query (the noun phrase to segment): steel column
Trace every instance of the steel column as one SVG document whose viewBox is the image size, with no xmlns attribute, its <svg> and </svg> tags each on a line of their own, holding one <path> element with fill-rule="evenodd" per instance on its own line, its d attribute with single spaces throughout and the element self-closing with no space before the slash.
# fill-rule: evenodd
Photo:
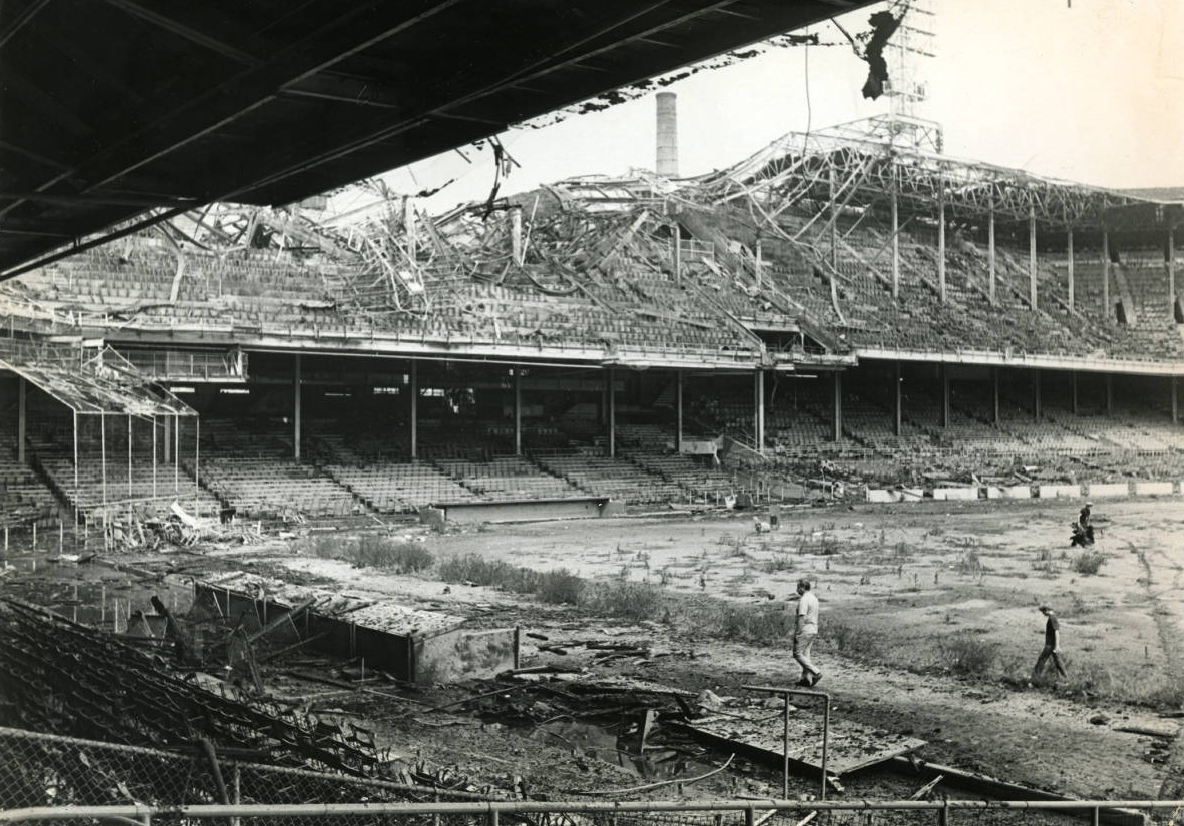
<svg viewBox="0 0 1184 826">
<path fill-rule="evenodd" d="M 1113 414 L 1114 401 L 1113 386 L 1113 375 L 1108 373 L 1105 376 L 1106 406 L 1106 414 L 1109 416 Z"/>
<path fill-rule="evenodd" d="M 173 449 L 174 477 L 174 492 L 179 494 L 179 465 L 180 443 L 180 428 L 181 422 L 179 414 L 175 414 L 173 425 L 173 438 L 174 442 Z"/>
<path fill-rule="evenodd" d="M 1033 205 L 1029 210 L 1029 297 L 1031 309 L 1035 312 L 1038 308 L 1037 279 L 1037 239 L 1035 210 Z"/>
<path fill-rule="evenodd" d="M 999 387 L 999 367 L 992 367 L 992 383 L 993 387 L 992 396 L 992 424 L 997 427 L 1000 422 Z"/>
<path fill-rule="evenodd" d="M 102 503 L 105 509 L 107 502 L 107 485 L 106 462 L 106 445 L 105 422 L 105 412 L 101 412 L 99 417 L 101 428 L 100 440 L 101 448 L 101 479 Z"/>
<path fill-rule="evenodd" d="M 1071 374 L 1071 396 L 1072 412 L 1074 416 L 1079 415 L 1078 373 L 1074 370 Z"/>
<path fill-rule="evenodd" d="M 417 362 L 413 360 L 410 365 L 410 385 L 409 422 L 410 454 L 411 458 L 418 458 L 417 421 L 419 389 L 417 370 Z"/>
<path fill-rule="evenodd" d="M 894 164 L 893 169 L 891 195 L 891 221 L 892 243 L 892 258 L 891 262 L 892 296 L 894 301 L 899 299 L 899 278 L 900 268 L 899 245 L 899 220 L 896 178 L 896 170 Z"/>
<path fill-rule="evenodd" d="M 901 363 L 898 359 L 895 363 L 894 378 L 894 409 L 893 434 L 898 437 L 902 435 L 902 388 Z"/>
<path fill-rule="evenodd" d="M 522 406 L 521 383 L 521 366 L 517 365 L 513 368 L 514 372 L 514 406 L 515 428 L 515 454 L 521 456 L 522 454 Z"/>
<path fill-rule="evenodd" d="M 26 460 L 27 399 L 26 379 L 22 375 L 18 381 L 18 400 L 17 449 L 18 453 L 17 458 L 19 463 L 24 464 Z"/>
<path fill-rule="evenodd" d="M 990 303 L 993 305 L 996 300 L 996 258 L 995 225 L 994 207 L 992 202 L 988 212 L 988 295 Z"/>
<path fill-rule="evenodd" d="M 1042 374 L 1038 368 L 1033 370 L 1033 375 L 1032 379 L 1033 387 L 1033 407 L 1034 419 L 1038 421 L 1042 418 Z"/>
<path fill-rule="evenodd" d="M 763 454 L 765 441 L 764 371 L 758 367 L 754 374 L 754 440 L 757 451 Z"/>
<path fill-rule="evenodd" d="M 1167 268 L 1169 287 L 1169 318 L 1175 320 L 1175 259 L 1174 228 L 1169 226 L 1167 236 Z"/>
<path fill-rule="evenodd" d="M 301 355 L 297 353 L 294 357 L 293 372 L 293 433 L 294 459 L 299 461 L 301 457 L 301 415 L 302 399 L 301 376 Z"/>
<path fill-rule="evenodd" d="M 132 477 L 133 473 L 133 427 L 131 414 L 127 415 L 127 428 L 128 448 L 127 452 L 128 464 L 128 480 L 127 484 L 128 490 L 128 499 L 134 498 Z"/>
<path fill-rule="evenodd" d="M 842 372 L 836 371 L 833 376 L 833 429 L 832 440 L 838 442 L 842 440 L 841 373 Z"/>
<path fill-rule="evenodd" d="M 156 416 L 153 414 L 152 421 L 152 493 L 154 500 L 157 496 L 157 425 Z"/>
<path fill-rule="evenodd" d="M 677 413 L 676 448 L 677 452 L 681 453 L 683 446 L 683 392 L 684 388 L 683 383 L 683 370 L 679 369 L 676 372 L 676 409 Z"/>
<path fill-rule="evenodd" d="M 941 372 L 941 387 L 942 393 L 939 411 L 939 426 L 945 428 L 949 426 L 950 396 L 950 390 L 949 367 L 947 363 L 942 363 L 940 368 Z"/>
<path fill-rule="evenodd" d="M 945 217 L 944 186 L 939 183 L 938 202 L 938 254 L 937 259 L 939 294 L 941 303 L 946 303 L 947 299 L 945 242 Z"/>
<path fill-rule="evenodd" d="M 1068 305 L 1071 312 L 1074 308 L 1075 302 L 1075 284 L 1074 261 L 1074 237 L 1073 228 L 1069 227 L 1067 231 L 1067 275 Z"/>
<path fill-rule="evenodd" d="M 74 469 L 73 467 L 74 485 L 74 501 L 75 523 L 76 532 L 75 539 L 77 539 L 77 529 L 80 504 L 79 460 L 78 414 L 75 409 L 72 414 L 73 447 Z"/>
<path fill-rule="evenodd" d="M 1112 318 L 1112 308 L 1110 304 L 1110 269 L 1111 263 L 1110 258 L 1108 230 L 1103 227 L 1102 236 L 1102 247 L 1103 265 L 1102 269 L 1103 279 L 1103 317 L 1106 322 L 1110 322 Z"/>
<path fill-rule="evenodd" d="M 607 373 L 607 380 L 608 444 L 610 457 L 615 457 L 616 453 L 615 446 L 615 432 L 616 428 L 615 409 L 615 368 L 609 367 Z"/>
<path fill-rule="evenodd" d="M 1178 376 L 1172 376 L 1170 380 L 1171 384 L 1171 400 L 1172 420 L 1173 424 L 1179 424 L 1178 385 Z"/>
</svg>

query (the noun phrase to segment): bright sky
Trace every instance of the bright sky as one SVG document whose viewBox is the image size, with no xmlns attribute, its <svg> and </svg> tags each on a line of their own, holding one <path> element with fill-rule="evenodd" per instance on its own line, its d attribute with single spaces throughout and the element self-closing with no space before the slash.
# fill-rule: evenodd
<svg viewBox="0 0 1184 826">
<path fill-rule="evenodd" d="M 916 114 L 944 125 L 945 153 L 1104 187 L 1184 186 L 1184 0 L 932 0 L 935 58 L 924 62 L 923 75 L 931 94 Z M 885 113 L 887 100 L 865 101 L 859 93 L 867 68 L 847 46 L 779 48 L 719 70 L 704 71 L 666 88 L 678 94 L 680 172 L 685 177 L 732 165 L 782 135 Z M 653 169 L 655 152 L 655 104 L 652 94 L 593 114 L 575 115 L 545 129 L 510 129 L 501 140 L 520 165 L 502 184 L 502 195 L 580 174 L 620 175 L 635 167 Z M 466 148 L 471 165 L 454 152 L 430 158 L 384 176 L 394 191 L 413 192 L 458 180 L 421 205 L 433 214 L 487 196 L 494 174 L 491 151 Z M 852 35 L 865 30 L 871 7 L 839 18 Z M 813 28 L 824 42 L 846 42 L 836 27 L 829 23 Z M 361 202 L 344 195 L 332 203 L 339 210 Z"/>
</svg>

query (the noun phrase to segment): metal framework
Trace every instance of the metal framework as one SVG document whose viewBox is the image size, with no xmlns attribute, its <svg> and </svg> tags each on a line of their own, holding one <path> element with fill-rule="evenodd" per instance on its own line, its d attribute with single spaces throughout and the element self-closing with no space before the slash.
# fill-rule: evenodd
<svg viewBox="0 0 1184 826">
<path fill-rule="evenodd" d="M 1026 222 L 1034 215 L 1041 229 L 1103 229 L 1108 210 L 1148 203 L 1148 199 L 975 161 L 961 160 L 896 141 L 900 126 L 883 116 L 810 132 L 789 134 L 729 169 L 698 180 L 713 191 L 716 204 L 725 202 L 757 189 L 790 188 L 799 198 L 828 203 L 831 196 L 826 184 L 832 178 L 845 183 L 833 195 L 849 205 L 889 209 L 894 194 L 900 207 L 919 215 L 934 217 L 939 200 L 945 206 L 947 217 L 981 222 L 993 214 L 996 220 Z"/>
</svg>

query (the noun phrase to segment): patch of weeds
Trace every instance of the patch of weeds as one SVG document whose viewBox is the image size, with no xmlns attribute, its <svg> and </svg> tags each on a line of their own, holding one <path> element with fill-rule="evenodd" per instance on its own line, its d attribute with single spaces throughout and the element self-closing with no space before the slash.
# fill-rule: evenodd
<svg viewBox="0 0 1184 826">
<path fill-rule="evenodd" d="M 396 573 L 411 573 L 427 569 L 434 563 L 434 556 L 421 543 L 397 541 L 385 537 L 373 536 L 364 536 L 359 538 L 357 544 L 347 548 L 344 558 L 356 567 L 368 567 L 394 571 Z"/>
<path fill-rule="evenodd" d="M 1099 551 L 1084 551 L 1072 559 L 1072 567 L 1075 572 L 1085 575 L 1096 575 L 1106 561 L 1106 555 Z"/>
<path fill-rule="evenodd" d="M 510 590 L 515 590 L 511 586 L 523 582 L 523 569 L 517 568 L 501 560 L 492 560 L 475 553 L 462 555 L 452 556 L 441 561 L 438 570 L 440 578 L 448 582 L 471 583 L 475 585 L 500 587 Z"/>
<path fill-rule="evenodd" d="M 658 587 L 641 583 L 627 582 L 602 582 L 586 584 L 581 604 L 588 609 L 607 616 L 622 618 L 636 621 L 660 619 L 663 614 L 664 604 L 664 595 Z"/>
<path fill-rule="evenodd" d="M 965 551 L 955 565 L 955 571 L 960 574 L 966 576 L 977 576 L 986 571 L 976 550 Z"/>
<path fill-rule="evenodd" d="M 790 571 L 795 567 L 791 556 L 785 553 L 776 553 L 771 560 L 766 561 L 762 566 L 762 570 L 766 573 L 776 573 Z"/>
<path fill-rule="evenodd" d="M 586 589 L 585 581 L 566 568 L 537 574 L 537 580 L 533 583 L 535 587 L 534 593 L 541 601 L 551 604 L 567 604 L 576 605 L 580 604 Z"/>
<path fill-rule="evenodd" d="M 297 547 L 298 552 L 311 555 L 321 559 L 333 559 L 341 557 L 341 548 L 344 543 L 334 537 L 322 534 L 305 538 Z"/>
<path fill-rule="evenodd" d="M 912 557 L 913 551 L 907 543 L 903 541 L 899 541 L 893 546 L 892 553 L 892 558 L 896 560 L 906 560 Z"/>
<path fill-rule="evenodd" d="M 980 676 L 990 672 L 997 658 L 998 644 L 985 641 L 977 634 L 972 631 L 960 631 L 938 640 L 939 653 L 942 663 L 951 671 L 957 674 Z"/>
<path fill-rule="evenodd" d="M 883 648 L 880 635 L 868 629 L 855 626 L 839 620 L 833 620 L 827 622 L 821 639 L 833 643 L 837 651 L 848 656 L 860 656 L 872 659 L 876 659 L 881 655 Z"/>
</svg>

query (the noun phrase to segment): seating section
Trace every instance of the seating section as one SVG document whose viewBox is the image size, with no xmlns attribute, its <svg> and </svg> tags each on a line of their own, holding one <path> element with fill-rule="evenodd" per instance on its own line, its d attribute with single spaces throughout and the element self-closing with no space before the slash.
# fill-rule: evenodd
<svg viewBox="0 0 1184 826">
<path fill-rule="evenodd" d="M 380 513 L 389 514 L 413 512 L 420 507 L 432 504 L 477 501 L 478 497 L 473 492 L 449 478 L 430 462 L 418 460 L 396 461 L 381 461 L 365 464 L 330 463 L 323 466 L 328 475 L 356 496 L 365 505 Z"/>
<path fill-rule="evenodd" d="M 541 467 L 591 495 L 619 499 L 631 504 L 655 505 L 686 500 L 688 495 L 678 484 L 668 481 L 625 458 L 604 456 L 600 448 L 589 448 L 575 452 L 534 456 Z"/>
<path fill-rule="evenodd" d="M 14 422 L 0 421 L 0 527 L 15 528 L 36 523 L 46 525 L 56 522 L 62 516 L 58 502 L 52 491 L 43 484 L 29 464 L 18 462 Z"/>
<path fill-rule="evenodd" d="M 216 455 L 203 458 L 200 467 L 202 484 L 241 515 L 248 517 L 270 517 L 292 513 L 319 517 L 346 517 L 358 510 L 353 495 L 314 467 L 293 460 Z"/>
<path fill-rule="evenodd" d="M 580 495 L 579 490 L 564 480 L 549 474 L 527 459 L 516 456 L 502 456 L 481 462 L 451 459 L 437 459 L 437 464 L 448 476 L 485 501 L 508 501 L 569 498 Z"/>
</svg>

